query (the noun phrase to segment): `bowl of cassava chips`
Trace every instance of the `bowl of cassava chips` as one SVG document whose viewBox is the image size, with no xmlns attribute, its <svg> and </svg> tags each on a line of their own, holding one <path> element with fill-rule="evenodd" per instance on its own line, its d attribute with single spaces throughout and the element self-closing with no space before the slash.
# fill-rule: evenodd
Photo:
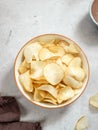
<svg viewBox="0 0 98 130">
<path fill-rule="evenodd" d="M 87 85 L 90 71 L 89 70 L 89 64 L 87 60 L 86 56 L 82 50 L 75 42 L 64 36 L 56 34 L 44 34 L 46 35 L 41 35 L 32 39 L 25 44 L 21 49 L 17 55 L 15 62 L 14 71 L 16 83 L 18 87 L 21 92 L 27 99 L 33 103 L 42 107 L 49 108 L 57 108 L 69 105 L 77 99 L 78 99 L 85 89 Z"/>
</svg>

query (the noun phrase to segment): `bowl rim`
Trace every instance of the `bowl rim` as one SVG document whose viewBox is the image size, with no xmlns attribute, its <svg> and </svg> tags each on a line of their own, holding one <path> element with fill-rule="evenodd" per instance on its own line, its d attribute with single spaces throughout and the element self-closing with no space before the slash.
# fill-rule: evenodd
<svg viewBox="0 0 98 130">
<path fill-rule="evenodd" d="M 71 105 L 73 102 L 74 102 L 82 95 L 86 88 L 89 80 L 90 78 L 90 68 L 88 60 L 86 55 L 79 45 L 68 37 L 64 36 L 65 35 L 58 34 L 54 33 L 56 34 L 52 33 L 54 34 L 50 33 L 46 33 L 48 34 L 43 34 L 36 36 L 32 38 L 23 45 L 19 50 L 15 58 L 14 65 L 14 79 L 16 83 L 16 87 L 17 86 L 19 90 L 26 99 L 32 103 L 42 108 L 53 109 L 61 108 L 67 106 Z M 68 40 L 71 41 L 77 45 L 82 52 L 87 62 L 88 72 L 88 77 L 84 88 L 81 92 L 80 95 L 77 96 L 74 100 L 67 104 L 63 104 L 62 106 L 53 106 L 55 107 L 41 105 L 36 102 L 35 102 L 31 100 L 23 93 L 18 85 L 16 78 L 15 72 L 16 64 L 18 57 L 22 49 L 33 40 L 42 36 L 47 36 L 50 35 L 59 36 Z"/>
<path fill-rule="evenodd" d="M 94 2 L 94 0 L 91 0 L 89 9 L 89 13 L 91 18 L 94 23 L 98 26 L 98 23 L 93 16 L 92 11 L 92 6 Z"/>
</svg>

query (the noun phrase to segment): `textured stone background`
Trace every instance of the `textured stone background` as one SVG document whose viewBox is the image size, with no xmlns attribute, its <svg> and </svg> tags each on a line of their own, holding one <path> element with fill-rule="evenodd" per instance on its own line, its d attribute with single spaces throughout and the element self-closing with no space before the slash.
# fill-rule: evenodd
<svg viewBox="0 0 98 130">
<path fill-rule="evenodd" d="M 90 126 L 89 130 L 98 130 L 98 110 L 95 109 L 89 106 L 88 101 L 89 97 L 98 91 L 98 29 L 93 23 L 90 18 L 89 14 L 89 10 L 90 0 L 0 0 L 0 91 L 1 95 L 11 95 L 16 97 L 20 105 L 21 111 L 22 113 L 21 120 L 26 121 L 37 121 L 41 120 L 43 128 L 43 130 L 73 130 L 76 122 L 80 116 L 85 115 L 89 118 L 89 122 Z M 69 37 L 78 43 L 81 48 L 83 49 L 87 56 L 90 64 L 91 74 L 89 83 L 86 90 L 83 94 L 76 102 L 69 106 L 64 108 L 51 110 L 38 107 L 32 104 L 26 99 L 21 94 L 16 86 L 13 73 L 14 69 L 14 62 L 16 55 L 23 44 L 29 40 L 33 37 L 45 33 L 58 33 Z"/>
</svg>

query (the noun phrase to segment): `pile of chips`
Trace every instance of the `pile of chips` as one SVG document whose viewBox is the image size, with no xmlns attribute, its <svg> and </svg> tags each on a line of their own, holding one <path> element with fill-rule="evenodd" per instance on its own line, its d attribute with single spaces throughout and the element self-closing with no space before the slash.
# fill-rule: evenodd
<svg viewBox="0 0 98 130">
<path fill-rule="evenodd" d="M 60 104 L 67 101 L 71 99 L 77 94 L 80 92 L 83 85 L 83 82 L 86 76 L 85 71 L 83 67 L 83 63 L 79 51 L 74 43 L 71 43 L 71 44 L 63 40 L 57 39 L 53 39 L 53 40 L 46 42 L 39 41 L 33 42 L 25 46 L 23 54 L 23 60 L 18 69 L 19 73 L 19 79 L 21 84 L 25 90 L 26 91 L 32 94 L 35 101 L 40 102 L 56 104 Z"/>
</svg>

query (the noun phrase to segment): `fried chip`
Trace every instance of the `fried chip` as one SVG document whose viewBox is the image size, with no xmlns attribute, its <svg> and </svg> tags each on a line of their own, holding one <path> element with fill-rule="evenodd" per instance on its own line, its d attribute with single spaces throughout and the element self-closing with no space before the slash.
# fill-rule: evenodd
<svg viewBox="0 0 98 130">
<path fill-rule="evenodd" d="M 42 102 L 52 103 L 53 104 L 57 104 L 57 100 L 50 94 L 46 91 L 40 90 L 39 89 L 39 93 L 42 98 L 43 98 Z"/>
<path fill-rule="evenodd" d="M 34 83 L 33 81 L 33 87 L 36 88 L 40 87 L 40 84 L 38 83 Z"/>
<path fill-rule="evenodd" d="M 73 58 L 69 65 L 69 67 L 81 67 L 82 63 L 82 62 L 80 57 L 77 57 Z"/>
<path fill-rule="evenodd" d="M 55 85 L 57 84 L 63 79 L 64 75 L 64 71 L 63 70 L 58 64 L 54 63 L 49 63 L 51 64 L 47 64 L 44 69 L 44 75 L 46 79 L 50 84 Z"/>
<path fill-rule="evenodd" d="M 51 58 L 46 60 L 45 61 L 46 64 L 53 63 L 55 63 L 57 59 L 56 56 L 55 58 Z"/>
<path fill-rule="evenodd" d="M 24 60 L 19 67 L 18 70 L 20 74 L 24 73 L 28 70 L 24 65 Z"/>
<path fill-rule="evenodd" d="M 29 71 L 26 72 L 20 75 L 19 76 L 20 83 L 21 83 L 26 91 L 31 92 L 33 91 L 33 87 L 32 80 L 31 81 L 30 76 Z"/>
<path fill-rule="evenodd" d="M 65 53 L 69 53 L 68 52 L 69 45 L 67 45 L 62 42 L 58 44 L 62 47 L 63 47 L 63 48 L 65 51 Z"/>
<path fill-rule="evenodd" d="M 60 44 L 59 42 L 60 46 L 64 48 L 65 52 L 72 54 L 78 54 L 79 52 L 75 44 L 74 43 L 70 43 L 70 44 L 66 42 L 60 42 Z"/>
<path fill-rule="evenodd" d="M 42 48 L 39 53 L 39 56 L 40 60 L 43 60 L 41 61 L 46 60 L 50 58 L 55 56 L 54 53 L 53 53 L 46 48 Z"/>
<path fill-rule="evenodd" d="M 57 96 L 58 103 L 62 103 L 62 102 L 67 100 L 73 97 L 74 95 L 74 90 L 70 87 L 66 86 L 66 87 L 60 89 L 58 93 L 58 98 Z"/>
<path fill-rule="evenodd" d="M 64 49 L 65 46 L 69 46 L 69 43 L 68 42 L 64 40 L 60 40 L 59 43 L 59 45 L 63 47 Z"/>
<path fill-rule="evenodd" d="M 92 105 L 94 107 L 98 108 L 98 93 L 94 94 L 94 95 L 90 97 L 89 101 L 90 105 Z"/>
<path fill-rule="evenodd" d="M 64 64 L 62 62 L 61 58 L 58 58 L 56 61 L 57 64 L 61 66 L 64 72 L 66 73 L 68 67 Z"/>
<path fill-rule="evenodd" d="M 48 84 L 43 84 L 45 85 L 41 85 L 38 89 L 39 90 L 45 91 L 52 95 L 54 98 L 57 98 L 57 91 L 53 86 Z"/>
<path fill-rule="evenodd" d="M 47 48 L 52 52 L 53 54 L 54 52 L 54 56 L 57 56 L 62 57 L 65 53 L 64 49 L 62 47 L 54 45 L 55 46 L 51 46 Z"/>
<path fill-rule="evenodd" d="M 85 130 L 89 127 L 88 124 L 88 120 L 86 116 L 82 116 L 77 122 L 75 128 L 75 130 Z"/>
<path fill-rule="evenodd" d="M 64 85 L 66 84 L 60 83 L 55 87 L 58 88 L 64 88 L 68 86 Z"/>
<path fill-rule="evenodd" d="M 54 46 L 55 39 L 52 40 L 47 42 L 43 44 L 43 47 L 47 48 L 53 46 Z"/>
<path fill-rule="evenodd" d="M 77 88 L 81 88 L 83 83 L 78 81 L 72 77 L 68 75 L 67 75 L 63 78 L 63 82 L 69 86 L 71 86 L 71 87 L 76 89 Z"/>
<path fill-rule="evenodd" d="M 78 52 L 77 48 L 74 43 L 73 43 L 69 45 L 68 49 L 68 53 L 75 54 L 79 53 L 79 50 Z"/>
<path fill-rule="evenodd" d="M 40 91 L 36 88 L 35 87 L 34 96 L 34 100 L 39 102 L 43 100 L 43 98 L 40 94 Z"/>
<path fill-rule="evenodd" d="M 62 63 L 63 65 L 61 58 L 58 58 L 56 61 L 56 63 L 62 67 Z"/>
<path fill-rule="evenodd" d="M 20 65 L 18 70 L 20 74 L 21 74 L 25 73 L 28 69 L 24 66 Z"/>
<path fill-rule="evenodd" d="M 40 51 L 42 47 L 39 42 L 34 42 L 36 43 L 33 43 L 25 47 L 24 52 L 24 56 L 27 62 L 30 63 L 31 63 L 33 57 L 35 57 L 36 60 L 39 60 L 39 55 L 38 57 L 39 51 Z"/>
<path fill-rule="evenodd" d="M 30 64 L 26 62 L 26 60 L 23 61 L 23 66 L 24 66 L 29 69 L 30 69 Z"/>
<path fill-rule="evenodd" d="M 25 72 L 30 68 L 30 64 L 28 63 L 24 60 L 21 64 L 18 69 L 19 73 L 21 74 Z"/>
<path fill-rule="evenodd" d="M 46 101 L 53 104 L 57 104 L 57 102 L 56 98 L 55 98 L 50 94 L 48 92 L 45 96 L 44 100 L 42 101 Z"/>
<path fill-rule="evenodd" d="M 39 90 L 39 93 L 42 98 L 43 96 L 43 100 L 46 96 L 47 94 L 47 92 L 42 90 L 43 91 Z"/>
<path fill-rule="evenodd" d="M 69 64 L 74 57 L 72 54 L 67 54 L 62 57 L 62 62 L 66 64 L 66 65 L 70 65 Z"/>
<path fill-rule="evenodd" d="M 73 77 L 77 80 L 79 81 L 83 81 L 85 77 L 85 74 L 84 69 L 83 69 L 79 67 L 69 67 L 67 73 L 69 75 Z"/>
<path fill-rule="evenodd" d="M 55 105 L 57 104 L 56 100 L 46 99 L 41 100 L 44 102 L 51 103 Z"/>
<path fill-rule="evenodd" d="M 43 71 L 46 64 L 45 62 L 41 61 L 32 61 L 31 64 L 31 68 L 32 74 L 29 76 L 33 79 L 42 79 L 43 75 Z"/>
<path fill-rule="evenodd" d="M 41 85 L 42 84 L 48 83 L 48 81 L 44 79 L 39 79 L 41 80 L 33 80 L 33 83 L 36 83 Z"/>
</svg>

